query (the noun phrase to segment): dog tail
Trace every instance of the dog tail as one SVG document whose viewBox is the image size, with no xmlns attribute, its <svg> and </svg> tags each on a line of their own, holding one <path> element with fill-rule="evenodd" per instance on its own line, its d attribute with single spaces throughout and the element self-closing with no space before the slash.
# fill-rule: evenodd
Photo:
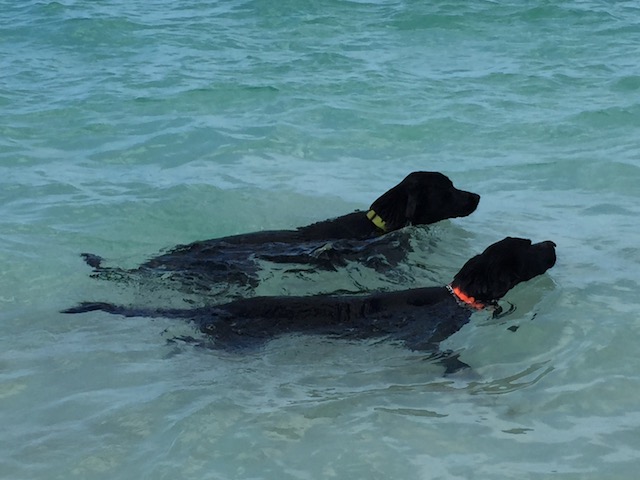
<svg viewBox="0 0 640 480">
<path fill-rule="evenodd" d="M 138 309 L 134 309 L 124 306 L 103 302 L 82 302 L 75 306 L 61 311 L 61 313 L 72 314 L 84 313 L 96 311 L 102 311 L 108 313 L 125 316 L 125 317 L 142 316 L 149 316 L 144 310 Z"/>
<path fill-rule="evenodd" d="M 75 306 L 61 311 L 61 313 L 70 314 L 88 313 L 89 312 L 100 311 L 116 315 L 120 315 L 126 317 L 154 317 L 177 318 L 190 318 L 194 316 L 194 310 L 182 309 L 156 309 L 134 308 L 126 306 L 113 304 L 105 302 L 82 302 Z"/>
</svg>

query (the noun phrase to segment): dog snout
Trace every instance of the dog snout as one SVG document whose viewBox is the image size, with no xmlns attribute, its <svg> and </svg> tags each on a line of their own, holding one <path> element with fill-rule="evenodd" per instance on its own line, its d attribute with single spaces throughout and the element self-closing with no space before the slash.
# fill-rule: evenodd
<svg viewBox="0 0 640 480">
<path fill-rule="evenodd" d="M 537 246 L 538 248 L 542 249 L 544 253 L 544 257 L 549 268 L 555 265 L 556 259 L 556 251 L 555 253 L 556 244 L 555 242 L 548 240 L 538 243 Z"/>
</svg>

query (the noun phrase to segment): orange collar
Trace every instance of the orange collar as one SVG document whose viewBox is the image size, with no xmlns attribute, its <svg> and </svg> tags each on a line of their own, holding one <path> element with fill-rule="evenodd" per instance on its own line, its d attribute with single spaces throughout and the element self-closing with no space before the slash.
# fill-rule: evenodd
<svg viewBox="0 0 640 480">
<path fill-rule="evenodd" d="M 484 309 L 486 305 L 476 300 L 475 298 L 468 295 L 463 292 L 457 287 L 452 287 L 451 285 L 447 285 L 447 289 L 461 305 L 473 308 L 479 310 Z"/>
</svg>

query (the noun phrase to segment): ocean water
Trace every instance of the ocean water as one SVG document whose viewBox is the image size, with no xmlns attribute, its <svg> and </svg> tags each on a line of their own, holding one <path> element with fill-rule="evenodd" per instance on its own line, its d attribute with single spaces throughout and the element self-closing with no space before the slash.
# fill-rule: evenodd
<svg viewBox="0 0 640 480">
<path fill-rule="evenodd" d="M 634 479 L 640 467 L 640 227 L 640 4 L 634 1 L 329 0 L 324 2 L 253 0 L 197 1 L 0 1 L 0 463 L 0 477 L 8 479 L 358 479 Z M 413 170 L 442 171 L 460 187 L 483 195 L 474 215 L 409 230 L 414 248 L 403 265 L 383 276 L 354 264 L 337 272 L 292 274 L 268 268 L 256 293 L 268 295 L 406 288 L 446 283 L 466 259 L 507 235 L 557 242 L 558 264 L 547 274 L 512 290 L 505 299 L 518 309 L 499 321 L 481 313 L 444 345 L 460 353 L 473 372 L 450 377 L 420 354 L 386 342 L 343 342 L 321 338 L 283 337 L 247 355 L 223 353 L 172 341 L 192 328 L 168 319 L 125 319 L 101 313 L 70 316 L 58 312 L 82 300 L 108 300 L 134 304 L 181 303 L 183 294 L 158 285 L 117 284 L 91 279 L 79 253 L 99 253 L 113 265 L 133 266 L 178 243 L 264 229 L 291 228 L 363 208 Z"/>
</svg>

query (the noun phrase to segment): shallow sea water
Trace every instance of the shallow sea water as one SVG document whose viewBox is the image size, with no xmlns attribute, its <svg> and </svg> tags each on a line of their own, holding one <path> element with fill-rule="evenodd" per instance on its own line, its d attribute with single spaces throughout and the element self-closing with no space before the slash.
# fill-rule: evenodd
<svg viewBox="0 0 640 480">
<path fill-rule="evenodd" d="M 639 316 L 640 214 L 640 8 L 636 2 L 342 1 L 259 1 L 109 2 L 0 1 L 0 324 L 0 477 L 9 479 L 108 478 L 266 479 L 363 478 L 477 479 L 544 478 L 633 479 L 640 466 L 640 320 Z M 499 321 L 482 314 L 446 342 L 474 371 L 450 378 L 421 354 L 384 342 L 351 343 L 312 337 L 283 337 L 245 356 L 223 353 L 172 341 L 192 328 L 169 319 L 125 319 L 98 313 L 73 316 L 57 313 L 81 300 L 181 304 L 184 295 L 159 285 L 120 285 L 91 279 L 79 253 L 97 252 L 114 265 L 133 266 L 174 244 L 263 229 L 291 228 L 365 207 L 412 170 L 442 171 L 460 187 L 483 195 L 474 215 L 411 231 L 414 250 L 403 265 L 385 277 L 355 265 L 333 273 L 294 275 L 268 268 L 257 293 L 268 295 L 405 288 L 446 283 L 466 259 L 507 235 L 557 242 L 559 263 L 546 275 L 517 287 L 504 298 L 518 309 Z"/>
</svg>

